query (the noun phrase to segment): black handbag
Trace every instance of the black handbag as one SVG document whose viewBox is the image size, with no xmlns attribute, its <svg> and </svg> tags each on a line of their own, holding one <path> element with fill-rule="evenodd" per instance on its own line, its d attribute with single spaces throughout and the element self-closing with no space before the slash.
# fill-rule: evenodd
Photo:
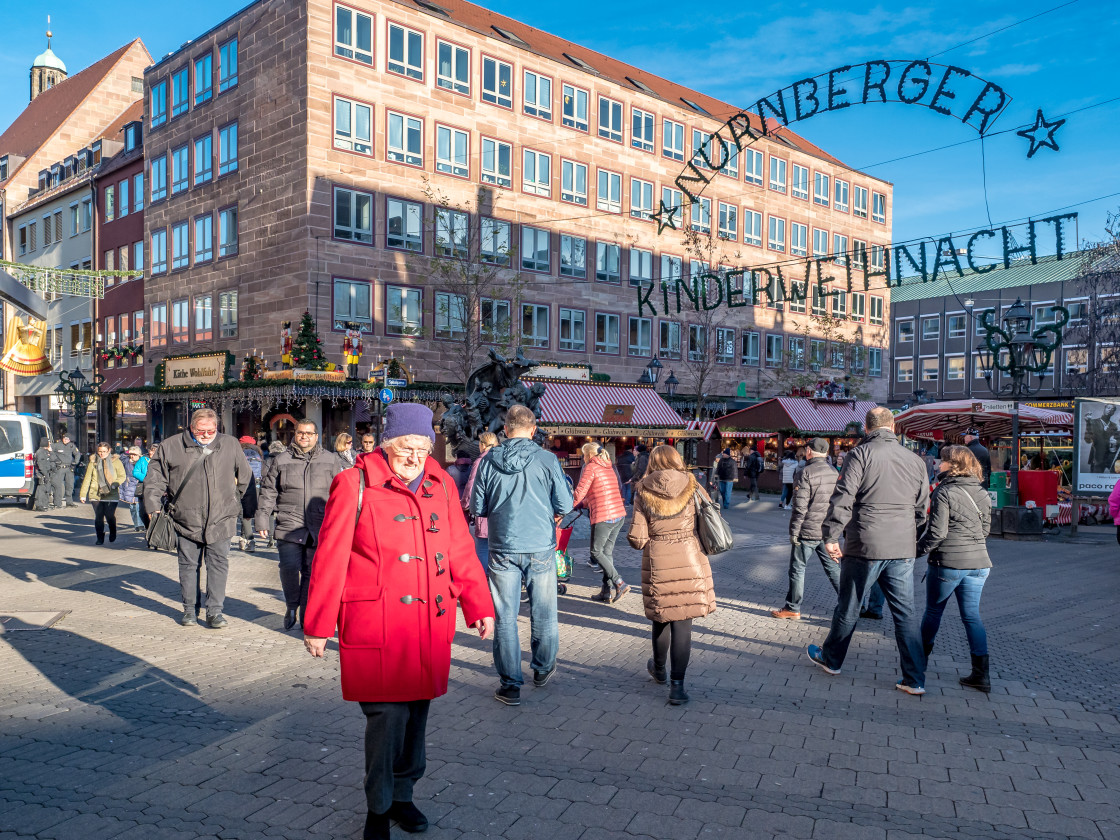
<svg viewBox="0 0 1120 840">
<path fill-rule="evenodd" d="M 704 553 L 709 556 L 717 555 L 729 551 L 733 546 L 733 536 L 730 526 L 721 516 L 717 504 L 704 497 L 698 489 L 694 497 L 696 505 L 696 532 Z"/>
<path fill-rule="evenodd" d="M 171 514 L 174 508 L 175 502 L 192 476 L 196 469 L 211 451 L 204 448 L 200 457 L 191 465 L 177 491 L 165 501 L 161 509 L 151 515 L 146 533 L 146 538 L 149 549 L 173 553 L 177 552 L 179 537 L 174 525 Z"/>
</svg>

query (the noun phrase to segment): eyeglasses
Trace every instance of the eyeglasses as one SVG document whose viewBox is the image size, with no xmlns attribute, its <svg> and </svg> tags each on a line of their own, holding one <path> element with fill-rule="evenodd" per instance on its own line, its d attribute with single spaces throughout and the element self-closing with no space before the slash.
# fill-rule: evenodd
<svg viewBox="0 0 1120 840">
<path fill-rule="evenodd" d="M 296 431 L 294 434 L 295 437 L 314 437 L 318 436 L 316 432 Z"/>
<path fill-rule="evenodd" d="M 413 458 L 422 459 L 427 457 L 430 453 L 430 451 L 426 449 L 394 449 L 393 451 L 399 456 L 405 458 Z"/>
<path fill-rule="evenodd" d="M 193 434 L 197 437 L 214 437 L 217 433 L 216 429 L 205 430 L 201 429 L 192 429 Z"/>
</svg>

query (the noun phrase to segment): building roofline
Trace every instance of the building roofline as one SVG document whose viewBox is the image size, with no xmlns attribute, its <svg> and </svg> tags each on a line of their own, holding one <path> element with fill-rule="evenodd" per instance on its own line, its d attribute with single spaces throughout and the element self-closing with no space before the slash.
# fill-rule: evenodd
<svg viewBox="0 0 1120 840">
<path fill-rule="evenodd" d="M 164 65 L 173 61 L 182 53 L 199 41 L 206 38 L 232 21 L 246 14 L 255 7 L 266 4 L 269 0 L 254 0 L 247 5 L 228 16 L 202 33 L 198 34 L 147 67 L 145 73 L 155 72 Z"/>
</svg>

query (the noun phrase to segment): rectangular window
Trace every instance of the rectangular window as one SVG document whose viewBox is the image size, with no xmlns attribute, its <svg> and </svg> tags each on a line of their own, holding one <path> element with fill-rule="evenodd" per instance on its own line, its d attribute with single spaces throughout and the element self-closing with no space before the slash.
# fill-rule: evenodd
<svg viewBox="0 0 1120 840">
<path fill-rule="evenodd" d="M 551 155 L 525 148 L 523 152 L 523 191 L 527 193 L 541 196 L 547 198 L 551 196 Z"/>
<path fill-rule="evenodd" d="M 220 338 L 236 338 L 238 333 L 238 294 L 236 290 L 220 292 L 218 296 Z"/>
<path fill-rule="evenodd" d="M 562 176 L 561 201 L 587 206 L 588 201 L 587 184 L 587 165 L 567 160 L 562 160 Z"/>
<path fill-rule="evenodd" d="M 190 253 L 189 248 L 189 226 L 187 221 L 171 226 L 172 252 L 172 259 L 171 266 L 172 270 L 186 268 L 189 264 Z"/>
<path fill-rule="evenodd" d="M 167 81 L 164 80 L 152 85 L 150 92 L 150 111 L 151 115 L 150 120 L 151 128 L 155 128 L 164 124 L 167 120 Z"/>
<path fill-rule="evenodd" d="M 719 328 L 716 331 L 716 362 L 723 364 L 733 364 L 734 362 L 736 339 L 735 329 Z"/>
<path fill-rule="evenodd" d="M 671 218 L 673 222 L 674 227 L 679 230 L 683 222 L 683 197 L 681 191 L 667 187 L 662 187 L 662 196 L 661 200 L 667 208 L 672 208 Z"/>
<path fill-rule="evenodd" d="M 512 109 L 513 96 L 512 87 L 512 65 L 483 55 L 482 60 L 482 101 L 497 105 L 504 108 Z"/>
<path fill-rule="evenodd" d="M 872 195 L 872 222 L 885 223 L 886 209 L 886 197 L 883 193 L 874 192 Z"/>
<path fill-rule="evenodd" d="M 867 267 L 867 243 L 858 239 L 853 239 L 852 252 L 853 265 L 860 270 L 866 271 Z"/>
<path fill-rule="evenodd" d="M 865 372 L 866 348 L 854 344 L 851 348 L 850 369 L 853 374 L 862 376 Z"/>
<path fill-rule="evenodd" d="M 827 256 L 829 252 L 828 247 L 828 231 L 815 228 L 813 230 L 813 257 L 823 257 Z"/>
<path fill-rule="evenodd" d="M 962 356 L 946 357 L 946 379 L 956 381 L 963 380 L 966 378 L 965 371 L 965 358 Z"/>
<path fill-rule="evenodd" d="M 470 54 L 467 49 L 438 39 L 437 44 L 437 73 L 436 86 L 463 95 L 470 95 Z"/>
<path fill-rule="evenodd" d="M 234 38 L 219 47 L 219 94 L 237 85 L 238 81 L 238 38 Z"/>
<path fill-rule="evenodd" d="M 435 334 L 437 338 L 454 340 L 463 338 L 466 334 L 467 312 L 467 299 L 464 295 L 445 293 L 436 293 L 435 298 Z"/>
<path fill-rule="evenodd" d="M 116 199 L 115 201 L 116 191 L 115 186 L 110 185 L 105 188 L 104 193 L 104 221 L 109 222 L 114 221 L 115 215 Z M 50 227 L 48 222 L 44 236 L 44 245 L 50 244 Z"/>
<path fill-rule="evenodd" d="M 912 342 L 914 337 L 914 324 L 912 320 L 897 321 L 897 341 L 899 344 Z"/>
<path fill-rule="evenodd" d="M 161 347 L 166 346 L 168 332 L 167 307 L 167 303 L 160 303 L 150 305 L 150 333 L 149 342 L 152 347 Z"/>
<path fill-rule="evenodd" d="M 786 193 L 787 171 L 787 163 L 785 160 L 771 156 L 770 161 L 770 168 L 769 189 L 782 193 Z"/>
<path fill-rule="evenodd" d="M 744 211 L 744 244 L 762 247 L 762 213 L 749 209 Z"/>
<path fill-rule="evenodd" d="M 132 208 L 133 212 L 140 212 L 144 206 L 144 174 L 141 172 L 136 174 L 132 178 L 132 187 L 133 201 Z"/>
<path fill-rule="evenodd" d="M 195 341 L 209 341 L 213 339 L 212 318 L 212 295 L 203 295 L 194 297 L 194 335 Z"/>
<path fill-rule="evenodd" d="M 744 332 L 742 336 L 741 365 L 758 367 L 760 363 L 760 334 L 757 332 Z"/>
<path fill-rule="evenodd" d="M 132 316 L 133 320 L 133 340 L 134 344 L 139 345 L 143 344 L 145 339 L 144 310 L 142 309 L 133 312 Z"/>
<path fill-rule="evenodd" d="M 133 243 L 132 249 L 132 266 L 133 270 L 142 271 L 146 269 L 144 240 Z"/>
<path fill-rule="evenodd" d="M 792 197 L 804 200 L 808 200 L 808 191 L 809 171 L 808 167 L 794 164 L 792 166 L 791 193 Z"/>
<path fill-rule="evenodd" d="M 791 313 L 804 314 L 806 310 L 807 287 L 805 281 L 791 281 L 789 295 L 789 310 Z"/>
<path fill-rule="evenodd" d="M 885 250 L 883 245 L 871 245 L 871 251 L 870 262 L 872 269 L 883 270 L 885 266 Z"/>
<path fill-rule="evenodd" d="M 127 246 L 123 246 L 118 249 L 118 270 L 125 271 L 129 270 L 129 262 L 130 248 Z"/>
<path fill-rule="evenodd" d="M 651 219 L 654 187 L 653 183 L 632 177 L 631 182 L 631 207 L 630 214 L 632 218 L 639 218 L 647 221 Z"/>
<path fill-rule="evenodd" d="M 76 203 L 69 206 L 70 218 L 70 237 L 78 235 L 80 228 L 80 218 L 79 205 Z"/>
<path fill-rule="evenodd" d="M 622 103 L 600 95 L 598 99 L 599 105 L 598 135 L 609 140 L 620 143 L 623 141 L 623 107 Z"/>
<path fill-rule="evenodd" d="M 194 186 L 210 181 L 213 175 L 213 139 L 210 133 L 194 140 Z"/>
<path fill-rule="evenodd" d="M 763 153 L 757 150 L 748 148 L 743 151 L 744 159 L 744 175 L 746 183 L 751 183 L 759 185 L 763 184 Z"/>
<path fill-rule="evenodd" d="M 386 289 L 386 334 L 400 336 L 419 336 L 422 330 L 422 294 L 420 289 L 388 285 Z"/>
<path fill-rule="evenodd" d="M 701 362 L 705 360 L 707 356 L 707 330 L 705 326 L 701 325 L 689 325 L 688 338 L 688 360 L 695 362 Z"/>
<path fill-rule="evenodd" d="M 940 358 L 935 358 L 921 359 L 921 379 L 925 382 L 934 382 L 938 380 L 939 376 Z"/>
<path fill-rule="evenodd" d="M 730 178 L 738 179 L 739 171 L 739 149 L 735 144 L 725 140 L 720 140 L 723 148 L 723 155 L 720 159 L 724 164 L 720 170 L 720 173 Z"/>
<path fill-rule="evenodd" d="M 940 317 L 927 317 L 922 319 L 922 339 L 936 341 L 940 336 Z"/>
<path fill-rule="evenodd" d="M 771 334 L 766 334 L 766 349 L 765 364 L 767 368 L 776 368 L 781 366 L 783 353 L 783 343 L 781 335 Z"/>
<path fill-rule="evenodd" d="M 795 336 L 797 337 L 789 337 L 788 342 L 789 364 L 790 370 L 804 370 L 806 362 L 805 357 L 805 337 Z"/>
<path fill-rule="evenodd" d="M 595 353 L 618 355 L 620 344 L 619 330 L 620 326 L 620 319 L 618 315 L 607 313 L 596 313 Z"/>
<path fill-rule="evenodd" d="M 848 261 L 848 240 L 847 235 L 833 234 L 833 253 L 836 264 L 841 265 L 846 265 Z"/>
<path fill-rule="evenodd" d="M 126 217 L 130 211 L 130 201 L 129 196 L 130 180 L 126 178 L 118 183 L 118 217 Z M 61 238 L 61 224 L 58 224 L 58 236 L 55 238 Z"/>
<path fill-rule="evenodd" d="M 860 218 L 867 218 L 868 214 L 868 191 L 866 187 L 861 187 L 857 185 L 854 189 L 853 215 Z"/>
<path fill-rule="evenodd" d="M 171 117 L 174 118 L 186 112 L 189 108 L 190 91 L 188 67 L 183 67 L 171 76 L 171 89 L 172 93 L 171 112 Z"/>
<path fill-rule="evenodd" d="M 587 254 L 587 242 L 584 238 L 561 234 L 560 239 L 560 259 L 559 272 L 561 276 L 586 280 L 587 274 L 586 258 Z"/>
<path fill-rule="evenodd" d="M 834 179 L 834 209 L 840 212 L 848 213 L 849 208 L 849 182 L 839 179 Z"/>
<path fill-rule="evenodd" d="M 372 155 L 373 151 L 372 137 L 373 121 L 371 106 L 339 97 L 334 97 L 334 147 L 367 155 Z M 236 124 L 233 125 L 233 158 L 236 159 Z"/>
<path fill-rule="evenodd" d="M 718 222 L 718 236 L 723 239 L 734 241 L 737 239 L 738 229 L 738 208 L 734 205 L 727 204 L 719 201 L 718 208 L 719 217 Z"/>
<path fill-rule="evenodd" d="M 771 250 L 784 252 L 785 248 L 785 220 L 774 216 L 769 216 L 768 248 Z"/>
<path fill-rule="evenodd" d="M 550 272 L 550 254 L 549 231 L 522 225 L 522 236 L 521 263 L 523 269 L 533 271 L 546 273 Z"/>
<path fill-rule="evenodd" d="M 207 214 L 196 217 L 194 221 L 194 262 L 196 263 L 212 261 L 214 255 L 213 240 L 213 214 Z"/>
<path fill-rule="evenodd" d="M 663 122 L 663 144 L 662 155 L 673 160 L 684 161 L 684 125 L 665 118 Z"/>
<path fill-rule="evenodd" d="M 711 227 L 711 198 L 700 197 L 699 201 L 693 202 L 690 206 L 690 225 L 692 230 L 705 234 L 710 233 Z"/>
<path fill-rule="evenodd" d="M 874 325 L 882 325 L 884 320 L 884 298 L 877 296 L 871 296 L 870 301 L 870 313 L 869 322 Z"/>
<path fill-rule="evenodd" d="M 186 190 L 189 183 L 189 153 L 188 146 L 184 145 L 171 152 L 171 172 L 172 184 L 171 191 L 173 195 Z"/>
<path fill-rule="evenodd" d="M 650 357 L 652 353 L 652 322 L 651 318 L 628 316 L 628 355 L 640 357 Z"/>
<path fill-rule="evenodd" d="M 238 123 L 236 122 L 219 129 L 219 177 L 234 171 L 238 169 Z M 357 135 L 354 139 L 357 143 Z"/>
<path fill-rule="evenodd" d="M 173 344 L 185 344 L 189 342 L 189 303 L 187 299 L 171 302 L 171 336 Z"/>
<path fill-rule="evenodd" d="M 523 343 L 530 347 L 545 348 L 549 347 L 549 331 L 550 327 L 548 306 L 532 304 L 523 304 L 521 308 L 521 317 L 522 325 L 521 330 Z"/>
<path fill-rule="evenodd" d="M 659 322 L 659 354 L 661 358 L 681 359 L 681 336 L 679 323 L 664 320 Z"/>
<path fill-rule="evenodd" d="M 589 101 L 589 95 L 587 91 L 564 83 L 562 87 L 563 106 L 562 111 L 562 125 L 587 133 L 589 129 L 588 115 Z"/>
<path fill-rule="evenodd" d="M 387 247 L 418 252 L 422 251 L 422 206 L 417 203 L 389 198 L 387 202 Z"/>
<path fill-rule="evenodd" d="M 336 187 L 334 191 L 334 209 L 333 238 L 373 245 L 372 194 L 365 192 Z"/>
<path fill-rule="evenodd" d="M 480 249 L 482 262 L 497 265 L 510 265 L 510 257 L 511 227 L 510 223 L 486 217 L 482 217 L 480 221 Z"/>
<path fill-rule="evenodd" d="M 962 314 L 947 315 L 947 338 L 962 338 L 966 336 L 967 329 L 966 326 L 966 316 Z"/>
<path fill-rule="evenodd" d="M 655 116 L 651 113 L 632 107 L 631 132 L 631 144 L 633 148 L 652 153 L 654 149 L 654 132 Z"/>
<path fill-rule="evenodd" d="M 598 242 L 596 250 L 596 281 L 617 284 L 621 283 L 621 246 L 610 243 Z"/>
<path fill-rule="evenodd" d="M 712 150 L 712 136 L 698 129 L 692 129 L 692 163 L 697 167 L 703 169 L 709 169 L 708 161 L 711 161 L 713 157 Z"/>
<path fill-rule="evenodd" d="M 344 324 L 348 321 L 360 324 L 364 330 L 372 332 L 372 288 L 370 283 L 333 278 L 333 327 L 337 330 L 345 329 Z"/>
<path fill-rule="evenodd" d="M 435 222 L 434 237 L 436 253 L 443 256 L 449 256 L 459 259 L 465 258 L 468 254 L 468 247 L 469 238 L 468 231 L 469 217 L 466 212 L 437 207 L 435 211 Z"/>
<path fill-rule="evenodd" d="M 211 99 L 213 94 L 213 55 L 209 52 L 194 61 L 195 106 Z"/>
<path fill-rule="evenodd" d="M 505 300 L 494 300 L 483 297 L 480 301 L 480 334 L 484 341 L 506 341 L 510 338 L 511 326 L 510 303 Z"/>
<path fill-rule="evenodd" d="M 481 181 L 506 188 L 512 188 L 512 146 L 507 143 L 483 137 L 481 141 L 482 150 L 481 169 Z"/>
<path fill-rule="evenodd" d="M 523 109 L 525 114 L 549 121 L 552 119 L 552 109 L 551 90 L 552 80 L 548 77 L 525 69 L 523 79 Z"/>
<path fill-rule="evenodd" d="M 841 370 L 845 368 L 846 360 L 846 344 L 842 342 L 830 342 L 830 366 Z"/>
<path fill-rule="evenodd" d="M 151 251 L 152 257 L 151 274 L 154 275 L 163 273 L 167 271 L 167 232 L 165 228 L 151 231 Z"/>
<path fill-rule="evenodd" d="M 391 73 L 402 75 L 423 82 L 423 33 L 394 24 L 388 24 L 388 47 L 387 70 Z"/>
<path fill-rule="evenodd" d="M 814 203 L 821 206 L 828 207 L 830 200 L 830 177 L 826 174 L 817 171 L 814 175 Z"/>
<path fill-rule="evenodd" d="M 151 200 L 153 202 L 166 198 L 167 194 L 167 158 L 162 155 L 152 159 L 150 164 Z"/>
<path fill-rule="evenodd" d="M 812 314 L 815 316 L 824 316 L 827 314 L 826 305 L 828 295 L 826 289 L 823 294 L 819 283 L 812 284 Z"/>
<path fill-rule="evenodd" d="M 881 348 L 868 348 L 869 371 L 869 375 L 873 377 L 882 377 L 882 360 L 883 352 Z"/>
<path fill-rule="evenodd" d="M 663 283 L 674 284 L 683 279 L 683 266 L 681 258 L 665 254 L 661 254 L 660 279 Z"/>
<path fill-rule="evenodd" d="M 388 111 L 387 117 L 388 125 L 387 156 L 388 160 L 418 167 L 423 166 L 423 124 L 421 119 Z"/>
<path fill-rule="evenodd" d="M 613 213 L 621 213 L 621 207 L 622 175 L 607 170 L 599 169 L 598 174 L 597 209 Z"/>
<path fill-rule="evenodd" d="M 219 211 L 219 257 L 228 257 L 237 254 L 239 241 L 238 222 L 238 208 L 234 206 Z"/>
<path fill-rule="evenodd" d="M 469 137 L 468 132 L 444 126 L 437 125 L 436 148 L 436 171 L 462 178 L 469 178 L 469 166 L 468 162 L 469 148 Z"/>
<path fill-rule="evenodd" d="M 373 17 L 339 5 L 335 5 L 335 55 L 372 66 L 373 62 Z"/>
<path fill-rule="evenodd" d="M 807 245 L 808 229 L 807 225 L 800 223 L 792 222 L 790 226 L 790 254 L 796 256 L 807 256 Z"/>
<path fill-rule="evenodd" d="M 653 276 L 652 271 L 653 253 L 652 251 L 631 247 L 630 251 L 629 286 L 639 286 L 651 283 Z"/>
<path fill-rule="evenodd" d="M 866 296 L 862 293 L 852 293 L 851 298 L 851 318 L 856 321 L 862 322 L 865 318 L 866 310 Z"/>
<path fill-rule="evenodd" d="M 811 339 L 809 347 L 809 369 L 814 372 L 818 372 L 826 365 L 826 342 L 822 339 Z"/>
</svg>

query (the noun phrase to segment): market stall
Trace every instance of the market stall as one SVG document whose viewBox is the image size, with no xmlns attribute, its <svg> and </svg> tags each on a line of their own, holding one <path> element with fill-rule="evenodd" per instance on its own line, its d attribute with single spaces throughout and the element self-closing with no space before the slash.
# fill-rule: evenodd
<svg viewBox="0 0 1120 840">
<path fill-rule="evenodd" d="M 895 419 L 896 432 L 918 439 L 944 441 L 959 436 L 968 428 L 975 428 L 986 443 L 1010 435 L 1012 430 L 1013 404 L 1009 402 L 986 402 L 967 400 L 957 400 L 932 403 L 913 407 L 897 415 Z M 1020 436 L 1044 432 L 1073 432 L 1073 414 L 1028 405 L 1022 402 L 1019 406 L 1019 424 Z"/>
</svg>

